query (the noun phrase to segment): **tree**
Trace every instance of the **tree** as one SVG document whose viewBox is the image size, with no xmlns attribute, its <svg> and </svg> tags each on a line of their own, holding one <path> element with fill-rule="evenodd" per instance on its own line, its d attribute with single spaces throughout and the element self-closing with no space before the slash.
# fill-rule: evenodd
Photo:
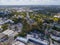
<svg viewBox="0 0 60 45">
<path fill-rule="evenodd" d="M 19 22 L 17 18 L 13 18 L 13 20 L 15 24 Z"/>
<path fill-rule="evenodd" d="M 55 17 L 53 18 L 54 22 L 58 22 L 58 18 Z"/>
<path fill-rule="evenodd" d="M 4 30 L 8 29 L 8 24 L 4 24 L 0 27 Z"/>
<path fill-rule="evenodd" d="M 23 25 L 22 31 L 25 32 L 29 32 L 31 29 L 30 23 L 29 25 L 26 21 Z"/>
</svg>

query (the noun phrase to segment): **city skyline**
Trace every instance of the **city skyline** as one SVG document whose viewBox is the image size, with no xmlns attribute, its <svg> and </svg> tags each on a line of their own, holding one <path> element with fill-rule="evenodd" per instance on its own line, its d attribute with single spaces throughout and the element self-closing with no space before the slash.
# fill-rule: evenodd
<svg viewBox="0 0 60 45">
<path fill-rule="evenodd" d="M 0 0 L 0 5 L 60 5 L 60 0 Z"/>
</svg>

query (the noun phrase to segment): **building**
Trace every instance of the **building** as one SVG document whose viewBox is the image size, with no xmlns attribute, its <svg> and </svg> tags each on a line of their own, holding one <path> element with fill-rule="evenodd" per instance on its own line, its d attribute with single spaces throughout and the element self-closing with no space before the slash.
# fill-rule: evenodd
<svg viewBox="0 0 60 45">
<path fill-rule="evenodd" d="M 58 13 L 58 14 L 53 17 L 55 17 L 60 18 L 60 13 Z"/>
<path fill-rule="evenodd" d="M 6 42 L 4 41 L 8 40 L 8 36 L 2 33 L 0 33 L 0 42 Z"/>
<path fill-rule="evenodd" d="M 23 27 L 22 23 L 16 23 L 18 24 L 13 24 L 9 26 L 9 29 L 17 32 L 21 32 L 22 31 L 22 27 Z"/>
<path fill-rule="evenodd" d="M 60 26 L 59 25 L 55 25 L 52 29 L 51 36 L 50 34 L 51 40 L 51 42 L 55 45 L 60 45 Z"/>
<path fill-rule="evenodd" d="M 5 23 L 13 23 L 15 22 L 9 19 L 4 22 Z"/>
<path fill-rule="evenodd" d="M 18 37 L 17 36 L 16 41 L 20 41 L 24 43 L 27 43 L 28 41 L 28 39 L 22 37 Z"/>
<path fill-rule="evenodd" d="M 32 42 L 33 45 L 48 45 L 48 42 L 44 40 L 43 41 L 38 39 L 33 38 L 29 38 L 29 42 Z"/>
<path fill-rule="evenodd" d="M 18 37 L 17 36 L 16 41 L 19 41 L 24 43 L 28 45 L 47 45 L 49 44 L 45 41 L 44 41 L 37 39 L 31 37 L 29 38 Z"/>
<path fill-rule="evenodd" d="M 8 30 L 10 29 L 7 30 L 3 32 L 2 33 L 9 36 L 13 36 L 13 37 L 17 35 L 19 33 L 12 31 L 14 30 Z"/>
<path fill-rule="evenodd" d="M 25 44 L 19 41 L 16 41 L 11 44 L 13 45 L 25 45 Z"/>
</svg>

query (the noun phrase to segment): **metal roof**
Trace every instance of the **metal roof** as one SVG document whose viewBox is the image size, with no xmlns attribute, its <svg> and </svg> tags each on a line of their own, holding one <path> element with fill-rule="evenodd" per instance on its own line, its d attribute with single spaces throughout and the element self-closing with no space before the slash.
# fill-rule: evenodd
<svg viewBox="0 0 60 45">
<path fill-rule="evenodd" d="M 29 42 L 28 41 L 28 39 L 21 37 L 17 37 L 16 40 L 21 41 L 25 43 Z"/>
</svg>

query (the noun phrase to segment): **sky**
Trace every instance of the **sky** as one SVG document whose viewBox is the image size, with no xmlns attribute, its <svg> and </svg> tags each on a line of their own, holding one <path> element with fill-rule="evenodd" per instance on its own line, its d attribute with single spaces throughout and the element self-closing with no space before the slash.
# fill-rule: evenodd
<svg viewBox="0 0 60 45">
<path fill-rule="evenodd" d="M 0 5 L 60 5 L 60 0 L 0 0 Z"/>
</svg>

